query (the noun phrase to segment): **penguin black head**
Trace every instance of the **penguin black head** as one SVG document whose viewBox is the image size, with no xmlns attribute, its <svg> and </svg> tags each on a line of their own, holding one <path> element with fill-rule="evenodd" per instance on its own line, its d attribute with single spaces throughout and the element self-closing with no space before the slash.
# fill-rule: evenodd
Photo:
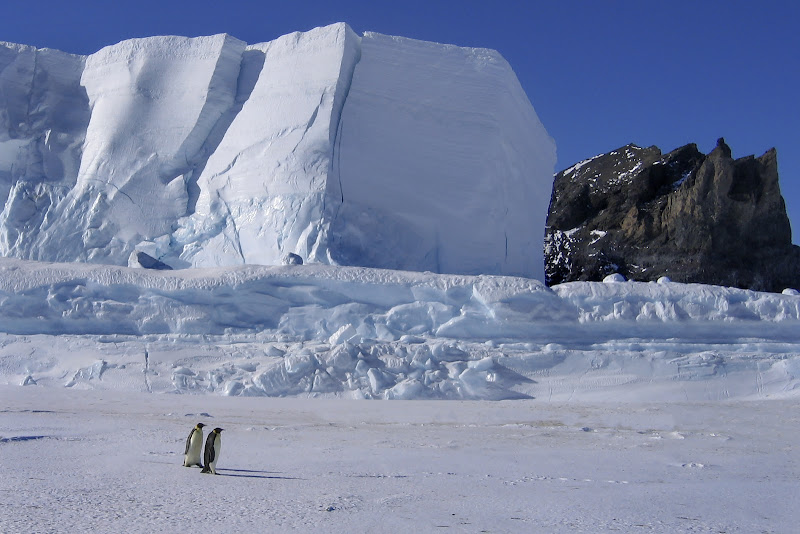
<svg viewBox="0 0 800 534">
<path fill-rule="evenodd" d="M 213 432 L 217 433 L 221 433 L 224 429 L 220 428 L 215 428 Z"/>
<path fill-rule="evenodd" d="M 201 429 L 206 426 L 204 423 L 199 423 L 195 426 L 198 428 L 202 428 Z"/>
</svg>

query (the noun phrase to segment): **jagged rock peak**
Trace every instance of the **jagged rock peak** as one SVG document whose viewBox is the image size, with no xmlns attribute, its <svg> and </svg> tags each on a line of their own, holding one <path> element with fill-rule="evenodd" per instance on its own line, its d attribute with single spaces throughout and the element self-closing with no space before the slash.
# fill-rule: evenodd
<svg viewBox="0 0 800 534">
<path fill-rule="evenodd" d="M 717 140 L 717 144 L 716 147 L 721 150 L 726 157 L 731 158 L 732 156 L 732 152 L 729 146 L 725 143 L 725 138 L 721 137 Z"/>
<path fill-rule="evenodd" d="M 545 236 L 545 271 L 548 284 L 580 280 L 602 280 L 607 274 L 620 273 L 632 280 L 654 281 L 665 275 L 678 282 L 698 282 L 773 291 L 800 285 L 800 248 L 792 245 L 790 224 L 779 188 L 776 151 L 772 148 L 758 158 L 751 155 L 734 160 L 724 138 L 719 138 L 715 149 L 706 156 L 693 143 L 664 154 L 656 147 L 642 148 L 632 144 L 586 160 L 556 174 Z"/>
</svg>

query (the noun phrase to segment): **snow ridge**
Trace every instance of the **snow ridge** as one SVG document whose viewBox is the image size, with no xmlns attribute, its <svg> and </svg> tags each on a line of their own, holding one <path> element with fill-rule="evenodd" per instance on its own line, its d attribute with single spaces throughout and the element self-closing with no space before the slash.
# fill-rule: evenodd
<svg viewBox="0 0 800 534">
<path fill-rule="evenodd" d="M 667 283 L 568 283 L 550 289 L 536 280 L 508 277 L 451 275 L 316 265 L 152 271 L 119 267 L 52 264 L 0 258 L 0 382 L 90 388 L 255 396 L 321 396 L 394 399 L 422 398 L 501 399 L 544 396 L 551 399 L 596 398 L 621 392 L 642 398 L 674 400 L 690 394 L 699 399 L 796 395 L 800 390 L 800 297 L 708 286 Z"/>
</svg>

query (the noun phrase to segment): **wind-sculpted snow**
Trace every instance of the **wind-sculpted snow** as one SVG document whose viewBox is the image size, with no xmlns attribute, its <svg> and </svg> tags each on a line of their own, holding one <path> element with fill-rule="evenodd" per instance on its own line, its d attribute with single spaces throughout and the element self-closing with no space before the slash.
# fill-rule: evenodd
<svg viewBox="0 0 800 534">
<path fill-rule="evenodd" d="M 141 251 L 173 267 L 203 267 L 254 264 L 278 265 L 289 252 L 312 262 L 459 273 L 515 274 L 543 278 L 540 236 L 550 195 L 555 148 L 508 64 L 495 52 L 367 34 L 362 38 L 341 23 L 249 46 L 227 34 L 193 38 L 169 36 L 127 40 L 85 57 L 0 42 L 0 236 L 0 255 L 29 259 L 127 265 L 133 251 Z"/>
<path fill-rule="evenodd" d="M 81 267 L 68 264 L 53 265 L 3 260 L 2 303 L 0 310 L 4 332 L 20 334 L 112 334 L 135 335 L 158 334 L 218 335 L 269 334 L 292 341 L 331 341 L 332 345 L 348 342 L 396 342 L 405 335 L 481 339 L 527 336 L 531 322 L 570 321 L 576 314 L 538 281 L 497 277 L 436 276 L 406 272 L 321 266 L 242 267 L 228 270 L 173 271 L 160 276 L 152 271 L 109 267 Z"/>
<path fill-rule="evenodd" d="M 788 340 L 800 339 L 792 326 L 800 320 L 800 299 L 783 294 L 772 299 L 772 294 L 704 284 L 652 283 L 623 282 L 619 283 L 564 283 L 553 288 L 558 295 L 578 308 L 580 324 L 627 323 L 629 332 L 647 333 L 654 337 L 717 337 L 717 331 L 724 337 L 734 331 L 739 337 L 758 336 L 767 329 L 771 336 L 783 337 Z"/>
<path fill-rule="evenodd" d="M 640 283 L 570 283 L 550 289 L 536 280 L 508 277 L 451 275 L 316 265 L 153 271 L 120 267 L 42 263 L 0 258 L 0 376 L 9 383 L 242 395 L 290 396 L 295 395 L 352 396 L 363 398 L 471 398 L 494 399 L 528 397 L 573 398 L 636 391 L 646 397 L 673 398 L 675 383 L 686 396 L 686 382 L 702 383 L 693 395 L 709 397 L 792 394 L 800 391 L 800 297 L 699 285 Z"/>
</svg>

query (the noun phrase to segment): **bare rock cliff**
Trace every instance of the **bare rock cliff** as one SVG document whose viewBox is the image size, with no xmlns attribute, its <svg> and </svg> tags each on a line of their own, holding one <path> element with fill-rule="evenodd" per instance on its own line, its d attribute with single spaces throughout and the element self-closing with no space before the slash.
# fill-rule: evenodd
<svg viewBox="0 0 800 534">
<path fill-rule="evenodd" d="M 620 273 L 632 280 L 652 281 L 664 275 L 677 282 L 694 282 L 779 292 L 788 287 L 800 287 L 800 247 L 792 245 L 791 228 L 779 186 L 776 152 L 773 148 L 760 157 L 748 156 L 736 160 L 722 138 L 715 149 L 705 156 L 692 143 L 664 155 L 657 147 L 642 148 L 632 144 L 577 164 L 555 176 L 545 235 L 545 271 L 548 285 L 580 280 L 600 280 L 610 273 Z"/>
</svg>

